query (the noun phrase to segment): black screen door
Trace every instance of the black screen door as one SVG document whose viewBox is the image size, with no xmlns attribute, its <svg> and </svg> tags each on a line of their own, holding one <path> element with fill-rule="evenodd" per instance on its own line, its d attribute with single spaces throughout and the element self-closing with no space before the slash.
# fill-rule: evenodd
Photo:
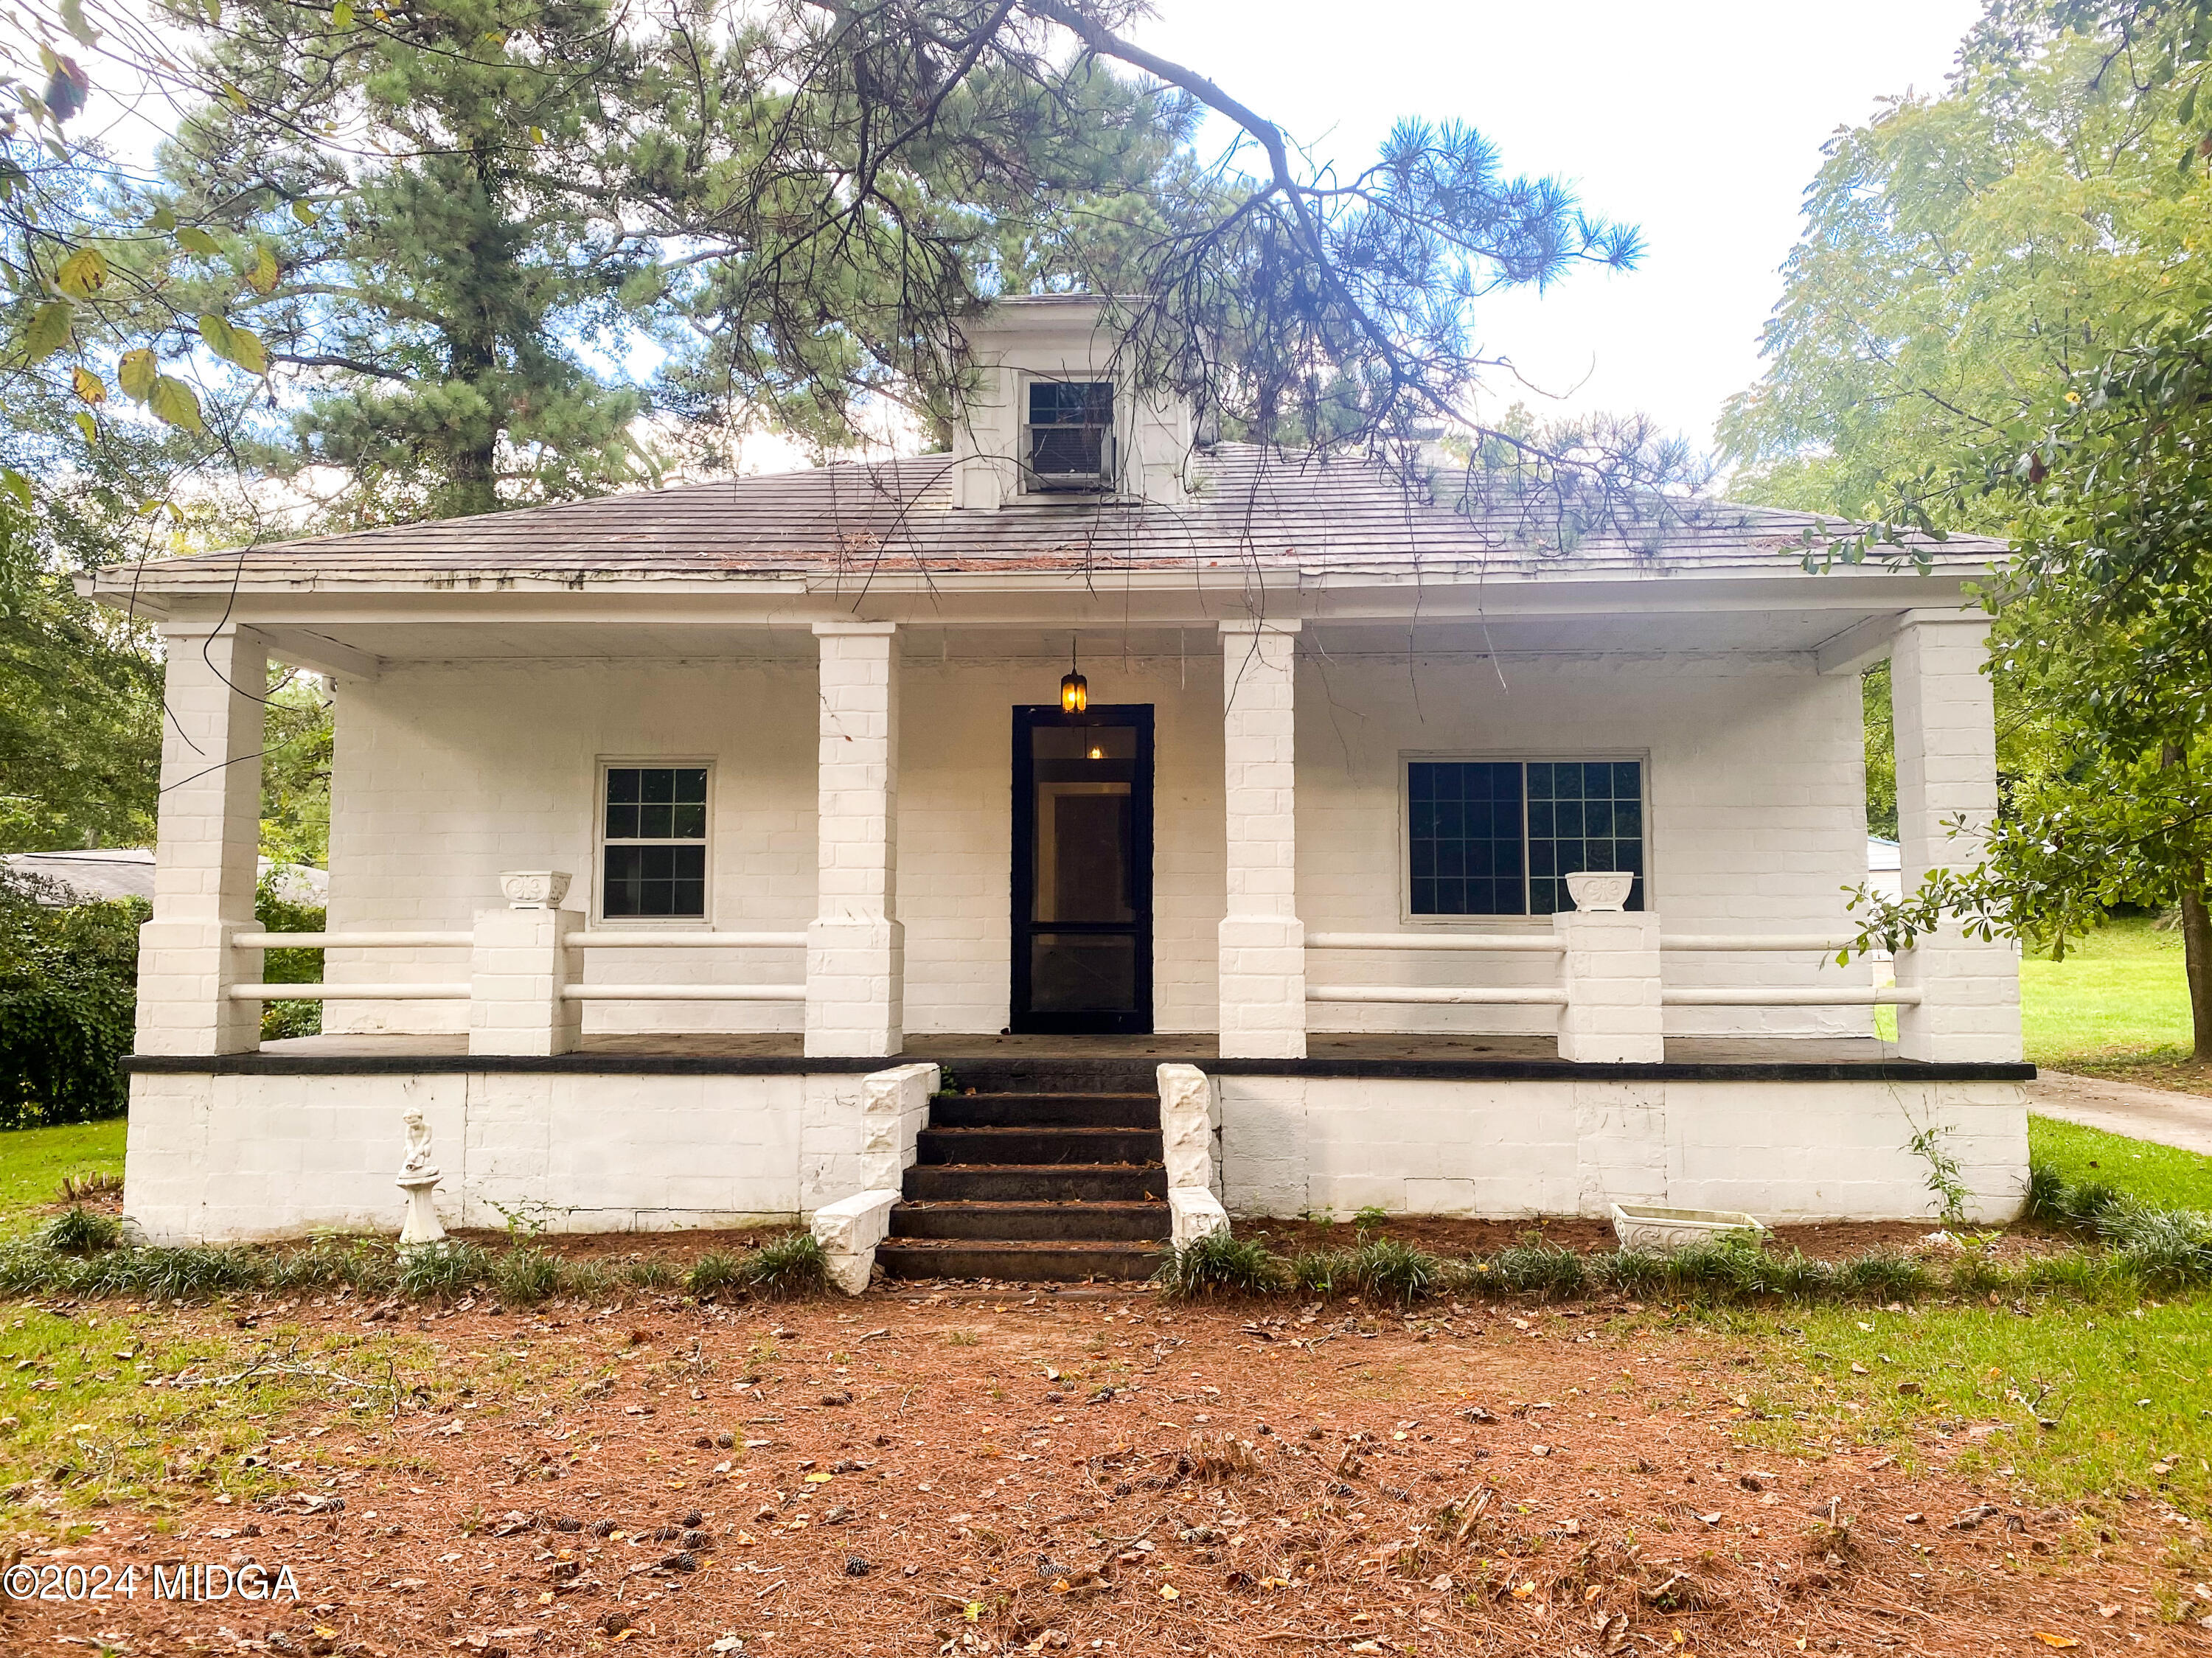
<svg viewBox="0 0 2212 1658">
<path fill-rule="evenodd" d="M 1149 705 L 1100 706 L 1076 714 L 1047 706 L 1013 709 L 1012 1030 L 1037 1033 L 1146 1034 L 1152 1029 L 1152 708 Z"/>
</svg>

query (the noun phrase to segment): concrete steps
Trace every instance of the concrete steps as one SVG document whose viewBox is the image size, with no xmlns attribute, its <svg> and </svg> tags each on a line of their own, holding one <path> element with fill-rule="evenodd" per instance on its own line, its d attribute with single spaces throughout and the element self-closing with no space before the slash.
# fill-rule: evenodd
<svg viewBox="0 0 2212 1658">
<path fill-rule="evenodd" d="M 1149 1067 L 1079 1062 L 1011 1061 L 958 1065 L 961 1094 L 935 1100 L 890 1222 L 891 1236 L 878 1248 L 878 1263 L 893 1278 L 984 1278 L 1011 1281 L 1129 1280 L 1147 1278 L 1156 1270 L 1170 1227 L 1157 1093 L 1149 1090 Z"/>
</svg>

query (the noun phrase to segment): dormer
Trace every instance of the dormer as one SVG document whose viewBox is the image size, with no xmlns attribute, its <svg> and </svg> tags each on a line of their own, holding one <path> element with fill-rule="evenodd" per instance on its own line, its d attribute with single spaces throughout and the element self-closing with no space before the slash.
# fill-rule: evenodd
<svg viewBox="0 0 2212 1658">
<path fill-rule="evenodd" d="M 953 506 L 980 510 L 1132 500 L 1169 501 L 1185 499 L 1192 425 L 1183 400 L 1137 384 L 1112 332 L 1101 327 L 1102 300 L 1093 295 L 1047 295 L 1002 299 L 963 328 L 963 344 L 972 390 L 953 426 Z"/>
</svg>

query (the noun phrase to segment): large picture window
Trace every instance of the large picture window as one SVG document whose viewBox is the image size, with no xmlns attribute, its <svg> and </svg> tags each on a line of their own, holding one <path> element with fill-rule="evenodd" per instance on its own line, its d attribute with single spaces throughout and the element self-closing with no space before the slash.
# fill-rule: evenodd
<svg viewBox="0 0 2212 1658">
<path fill-rule="evenodd" d="M 1629 871 L 1638 876 L 1626 907 L 1641 910 L 1644 903 L 1644 811 L 1642 762 L 1636 761 L 1416 761 L 1407 764 L 1409 910 L 1416 917 L 1547 914 L 1573 908 L 1563 877 L 1583 871 Z"/>
<path fill-rule="evenodd" d="M 704 919 L 706 912 L 707 769 L 704 766 L 610 766 L 605 769 L 601 914 L 608 918 Z"/>
</svg>

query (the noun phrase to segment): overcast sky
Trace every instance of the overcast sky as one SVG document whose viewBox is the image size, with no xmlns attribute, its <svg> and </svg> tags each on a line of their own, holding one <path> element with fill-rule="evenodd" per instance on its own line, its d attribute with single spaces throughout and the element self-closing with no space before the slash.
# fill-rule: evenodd
<svg viewBox="0 0 2212 1658">
<path fill-rule="evenodd" d="M 1838 126 L 1867 119 L 1885 95 L 1940 90 L 1980 0 L 1863 0 L 1844 8 L 1782 0 L 1553 0 L 1552 4 L 1472 0 L 1156 0 L 1161 14 L 1139 33 L 1145 45 L 1204 72 L 1324 156 L 1350 167 L 1367 159 L 1399 116 L 1465 119 L 1493 140 L 1510 171 L 1555 173 L 1574 183 L 1590 211 L 1639 224 L 1649 251 L 1633 273 L 1577 272 L 1542 296 L 1516 293 L 1489 302 L 1483 338 L 1546 390 L 1572 393 L 1572 407 L 1646 412 L 1704 446 L 1726 398 L 1757 378 L 1759 329 L 1781 292 L 1778 268 L 1796 238 L 1801 194 L 1819 167 L 1820 146 Z"/>
</svg>

